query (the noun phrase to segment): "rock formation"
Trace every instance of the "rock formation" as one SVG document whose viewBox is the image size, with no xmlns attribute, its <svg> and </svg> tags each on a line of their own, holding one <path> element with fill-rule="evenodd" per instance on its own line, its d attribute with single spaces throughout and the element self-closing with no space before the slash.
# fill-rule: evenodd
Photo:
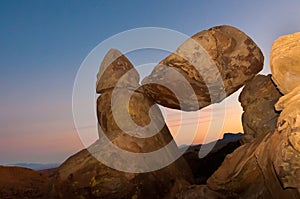
<svg viewBox="0 0 300 199">
<path fill-rule="evenodd" d="M 244 137 L 242 139 L 242 143 L 247 143 L 253 141 L 256 137 L 264 136 L 275 131 L 279 112 L 275 110 L 274 105 L 282 95 L 277 89 L 275 84 L 271 81 L 271 75 L 257 75 L 251 80 L 247 82 L 240 95 L 239 100 L 243 108 L 244 112 L 242 116 L 242 121 L 244 133 Z"/>
<path fill-rule="evenodd" d="M 97 92 L 101 94 L 97 101 L 97 113 L 99 124 L 99 140 L 87 150 L 84 150 L 70 158 L 59 168 L 57 178 L 57 190 L 59 198 L 161 198 L 171 198 L 180 190 L 189 185 L 194 181 L 190 170 L 183 158 L 180 158 L 166 167 L 152 172 L 139 173 L 129 172 L 123 172 L 118 170 L 120 165 L 128 169 L 141 169 L 159 164 L 161 160 L 166 160 L 174 158 L 174 154 L 180 153 L 165 123 L 162 115 L 158 106 L 139 89 L 135 90 L 138 86 L 139 76 L 128 59 L 117 50 L 110 50 L 105 57 L 101 65 L 98 77 L 97 88 Z M 119 150 L 130 152 L 137 154 L 145 154 L 159 150 L 161 150 L 157 157 L 149 161 L 146 157 L 141 159 L 137 158 L 132 160 L 128 157 L 122 157 Z M 97 158 L 102 158 L 107 156 L 116 170 L 101 163 Z M 110 142 L 118 149 L 110 148 Z M 171 147 L 164 149 L 168 143 Z M 122 124 L 118 123 L 117 119 L 121 120 Z M 113 115 L 114 111 L 118 115 Z M 151 118 L 152 114 L 156 117 Z M 130 116 L 129 119 L 126 114 Z"/>
<path fill-rule="evenodd" d="M 277 151 L 273 151 L 278 154 L 274 156 L 274 167 L 280 181 L 284 188 L 296 188 L 300 190 L 300 108 L 300 85 L 299 87 L 294 88 L 291 92 L 280 98 L 278 102 L 275 106 L 278 111 L 282 111 L 278 120 L 277 136 L 275 140 L 278 144 Z"/>
<path fill-rule="evenodd" d="M 279 38 L 273 45 L 271 56 L 271 67 L 273 75 L 255 75 L 262 67 L 263 57 L 258 47 L 248 36 L 235 28 L 227 26 L 220 26 L 196 34 L 179 47 L 176 51 L 161 62 L 143 82 L 143 87 L 139 86 L 139 75 L 127 58 L 116 50 L 109 50 L 100 67 L 96 89 L 100 95 L 97 101 L 97 113 L 99 128 L 99 139 L 94 144 L 69 158 L 49 177 L 35 171 L 0 167 L 0 198 L 72 198 L 76 199 L 89 198 L 126 199 L 151 198 L 166 198 L 189 199 L 210 198 L 214 199 L 241 198 L 277 199 L 286 198 L 295 199 L 300 197 L 300 68 L 299 64 L 300 46 L 300 32 Z M 245 135 L 242 139 L 243 145 L 237 140 L 228 143 L 229 133 L 224 137 L 207 157 L 199 160 L 197 156 L 200 146 L 191 146 L 184 155 L 189 164 L 182 157 L 178 159 L 180 152 L 172 137 L 156 102 L 168 107 L 185 110 L 196 110 L 221 100 L 245 84 L 239 98 L 244 110 L 242 118 Z M 15 172 L 19 172 L 15 178 L 18 182 L 8 180 Z M 191 85 L 194 95 L 190 91 L 187 85 Z M 149 154 L 156 154 L 152 158 L 148 159 Z M 164 166 L 170 160 L 177 160 Z M 224 82 L 224 88 L 219 82 Z"/>
<path fill-rule="evenodd" d="M 180 109 L 186 111 L 197 110 L 214 103 L 220 102 L 227 96 L 238 90 L 248 80 L 254 77 L 262 68 L 264 60 L 263 56 L 259 48 L 250 37 L 241 31 L 233 27 L 227 26 L 220 26 L 199 32 L 186 41 L 173 53 L 159 63 L 151 74 L 142 81 L 143 87 L 147 94 L 153 98 L 157 103 L 170 108 Z M 178 93 L 173 93 L 175 88 Z M 190 85 L 193 89 L 189 89 Z"/>
<path fill-rule="evenodd" d="M 282 93 L 286 94 L 294 88 L 300 84 L 300 32 L 292 34 L 283 36 L 279 38 L 273 43 L 272 48 L 270 59 L 270 63 L 272 74 L 272 78 Z"/>
<path fill-rule="evenodd" d="M 247 143 L 243 145 L 226 157 L 222 165 L 208 180 L 208 187 L 212 190 L 222 194 L 227 197 L 234 198 L 300 198 L 300 193 L 296 190 L 300 188 L 299 179 L 299 162 L 300 152 L 297 147 L 300 141 L 299 136 L 299 125 L 296 121 L 300 111 L 295 105 L 299 105 L 300 101 L 297 95 L 297 89 L 294 93 L 281 97 L 278 103 L 276 104 L 277 110 L 283 109 L 277 123 L 277 128 L 275 132 L 256 138 L 251 143 Z"/>
<path fill-rule="evenodd" d="M 267 118 L 275 120 L 271 116 L 277 116 L 273 109 L 273 105 L 279 94 L 270 82 L 266 77 L 256 77 L 253 81 L 264 78 L 266 84 L 255 84 L 262 86 L 257 87 L 251 81 L 241 94 L 240 99 L 245 109 L 246 106 L 245 114 L 247 114 L 247 110 L 250 106 L 254 98 L 266 98 L 263 100 L 256 100 L 255 105 L 257 109 L 264 107 L 271 112 L 256 118 L 258 121 L 250 120 L 244 120 L 244 124 L 253 126 L 252 131 L 245 142 L 252 141 L 243 145 L 226 157 L 223 163 L 219 168 L 208 180 L 207 187 L 213 191 L 220 193 L 228 198 L 300 198 L 300 130 L 299 116 L 300 114 L 300 87 L 296 84 L 290 83 L 288 78 L 291 74 L 296 75 L 297 67 L 293 64 L 297 64 L 298 56 L 298 51 L 300 44 L 298 41 L 294 41 L 294 37 L 299 34 L 283 37 L 276 41 L 273 47 L 271 62 L 273 75 L 272 80 L 273 78 L 278 87 L 284 94 L 275 105 L 276 111 L 281 111 L 274 132 L 265 130 L 267 132 L 260 132 L 264 127 L 265 122 L 271 129 L 274 123 L 267 123 Z M 259 92 L 261 95 L 253 95 L 247 90 L 251 88 L 251 84 L 255 93 Z M 268 106 L 265 100 L 271 99 Z M 282 66 L 283 72 L 278 72 Z M 247 92 L 249 92 L 249 96 L 247 98 Z M 274 91 L 273 95 L 269 92 Z M 262 123 L 256 122 L 262 120 Z M 267 92 L 263 91 L 268 88 Z M 250 105 L 246 105 L 249 101 Z"/>
</svg>

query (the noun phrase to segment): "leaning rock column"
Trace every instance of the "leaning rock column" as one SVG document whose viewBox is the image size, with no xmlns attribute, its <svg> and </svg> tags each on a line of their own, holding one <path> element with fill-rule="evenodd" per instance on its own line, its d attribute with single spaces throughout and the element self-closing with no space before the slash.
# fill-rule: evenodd
<svg viewBox="0 0 300 199">
<path fill-rule="evenodd" d="M 251 38 L 241 31 L 234 27 L 223 25 L 199 32 L 183 43 L 175 52 L 164 59 L 155 68 L 151 74 L 142 81 L 145 92 L 153 98 L 157 103 L 167 107 L 189 111 L 197 110 L 214 103 L 219 102 L 243 86 L 246 81 L 254 77 L 262 68 L 264 59 L 261 51 Z M 188 81 L 189 85 L 194 89 L 196 99 L 192 99 L 191 94 L 187 92 L 187 87 L 182 80 L 167 71 L 167 67 L 175 70 Z M 165 87 L 155 82 L 162 82 L 166 85 L 172 85 L 177 88 L 181 95 L 180 104 L 174 93 Z M 196 100 L 198 104 L 192 103 Z"/>
</svg>

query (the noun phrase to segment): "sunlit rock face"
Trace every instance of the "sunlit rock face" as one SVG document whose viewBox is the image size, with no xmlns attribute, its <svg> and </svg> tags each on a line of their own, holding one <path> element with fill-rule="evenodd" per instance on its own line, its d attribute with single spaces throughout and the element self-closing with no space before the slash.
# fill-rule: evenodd
<svg viewBox="0 0 300 199">
<path fill-rule="evenodd" d="M 264 136 L 275 131 L 279 112 L 275 110 L 274 105 L 282 95 L 278 90 L 275 85 L 271 79 L 271 75 L 257 75 L 251 80 L 247 82 L 240 95 L 239 100 L 243 108 L 244 112 L 242 116 L 242 121 L 244 133 L 244 137 L 241 139 L 242 143 L 247 143 L 253 141 L 256 137 Z"/>
<path fill-rule="evenodd" d="M 224 25 L 211 28 L 211 29 L 202 31 L 196 34 L 182 44 L 175 52 L 164 59 L 155 68 L 151 74 L 142 81 L 143 87 L 147 94 L 151 96 L 157 103 L 167 107 L 188 111 L 197 110 L 214 103 L 220 102 L 227 96 L 238 90 L 248 80 L 254 77 L 262 68 L 264 59 L 261 51 L 251 38 L 241 31 L 233 27 Z M 171 72 L 171 68 L 176 72 Z"/>
<path fill-rule="evenodd" d="M 272 73 L 272 78 L 282 93 L 286 94 L 288 93 L 300 84 L 300 32 L 298 32 L 293 34 L 287 35 L 280 37 L 273 43 L 272 48 L 270 60 L 270 64 Z"/>
<path fill-rule="evenodd" d="M 97 114 L 99 126 L 99 140 L 97 141 L 86 150 L 81 151 L 70 158 L 59 168 L 56 180 L 56 185 L 59 198 L 152 198 L 174 198 L 176 193 L 180 190 L 190 185 L 193 181 L 192 173 L 182 157 L 167 166 L 155 171 L 151 171 L 151 167 L 154 167 L 166 160 L 172 160 L 179 151 L 166 125 L 161 112 L 157 105 L 138 88 L 139 75 L 127 58 L 116 50 L 110 50 L 102 62 L 98 76 L 97 87 L 97 92 L 102 94 L 98 97 L 97 104 Z M 122 155 L 124 151 L 133 154 L 140 155 L 146 154 L 141 158 L 132 158 Z M 161 150 L 155 157 L 149 160 L 147 158 L 147 153 L 155 152 Z M 109 167 L 100 162 L 101 158 L 105 158 Z M 142 172 L 146 167 L 151 172 Z M 117 170 L 122 168 L 128 172 Z M 132 170 L 141 172 L 130 172 Z M 168 145 L 168 148 L 163 148 Z"/>
</svg>

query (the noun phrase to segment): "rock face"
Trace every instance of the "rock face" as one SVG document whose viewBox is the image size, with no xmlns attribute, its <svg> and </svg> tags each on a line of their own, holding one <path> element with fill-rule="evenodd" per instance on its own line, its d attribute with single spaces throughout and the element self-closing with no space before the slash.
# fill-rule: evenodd
<svg viewBox="0 0 300 199">
<path fill-rule="evenodd" d="M 242 143 L 247 143 L 253 141 L 256 137 L 264 136 L 275 131 L 279 112 L 275 110 L 274 105 L 282 95 L 277 89 L 275 84 L 271 81 L 271 75 L 257 75 L 251 80 L 247 82 L 240 95 L 239 100 L 243 108 L 244 112 L 242 116 L 242 121 L 244 133 L 244 137 L 242 139 Z"/>
<path fill-rule="evenodd" d="M 179 151 L 165 123 L 162 115 L 157 105 L 140 90 L 134 90 L 138 85 L 139 76 L 127 58 L 119 52 L 115 50 L 110 50 L 101 65 L 100 72 L 104 76 L 98 75 L 97 92 L 101 93 L 97 101 L 97 113 L 99 125 L 99 140 L 87 149 L 89 150 L 84 150 L 70 158 L 59 168 L 56 183 L 57 190 L 59 198 L 169 198 L 173 198 L 178 191 L 189 185 L 193 182 L 192 174 L 184 159 L 180 158 L 176 161 L 168 166 L 151 172 L 139 173 L 138 171 L 151 166 L 157 166 L 161 161 L 172 159 Z M 130 155 L 126 156 L 122 156 L 123 151 L 130 152 L 137 155 L 142 154 L 146 154 L 140 158 L 136 158 L 132 159 Z M 146 155 L 159 150 L 159 155 L 148 161 Z M 107 157 L 106 162 L 110 167 L 100 163 L 99 158 Z M 136 169 L 137 172 L 129 172 L 117 170 L 122 167 L 125 170 Z M 172 147 L 164 148 L 168 143 Z M 110 142 L 114 146 L 118 147 L 111 147 Z"/>
<path fill-rule="evenodd" d="M 147 77 L 142 81 L 143 87 L 147 94 L 153 98 L 157 103 L 167 107 L 188 111 L 197 110 L 214 103 L 220 102 L 227 96 L 239 89 L 248 80 L 252 78 L 262 69 L 264 58 L 259 48 L 250 37 L 241 31 L 233 27 L 227 26 L 220 26 L 199 32 L 186 41 L 172 54 L 163 60 L 155 68 L 151 75 Z"/>
<path fill-rule="evenodd" d="M 280 93 L 275 88 L 270 80 L 270 76 L 258 76 L 248 83 L 241 94 L 240 99 L 245 111 L 243 118 L 243 123 L 246 127 L 246 143 L 227 156 L 222 164 L 216 172 L 208 179 L 207 184 L 208 188 L 223 195 L 228 198 L 300 198 L 300 134 L 300 123 L 299 119 L 300 111 L 300 87 L 297 82 L 297 72 L 298 68 L 299 52 L 300 43 L 295 38 L 299 34 L 295 34 L 282 37 L 275 42 L 272 50 L 271 65 L 273 74 L 272 78 L 280 89 L 285 95 L 280 97 Z M 277 122 L 274 132 L 270 131 L 263 127 L 265 123 L 272 131 L 276 118 Z M 273 106 L 275 102 L 276 111 L 280 112 L 278 120 Z M 247 114 L 253 114 L 253 117 Z"/>
<path fill-rule="evenodd" d="M 272 48 L 270 60 L 270 64 L 272 73 L 272 78 L 282 93 L 286 94 L 292 90 L 300 84 L 300 32 L 292 34 L 283 36 L 278 39 L 273 43 Z"/>
<path fill-rule="evenodd" d="M 300 114 L 300 96 L 299 98 L 300 86 L 290 93 L 281 97 L 275 106 L 278 111 L 282 111 L 279 116 L 276 128 L 274 132 L 264 133 L 258 135 L 256 134 L 251 138 L 251 142 L 243 145 L 237 149 L 231 154 L 227 156 L 222 164 L 216 172 L 208 179 L 207 184 L 210 189 L 230 198 L 299 198 L 300 196 L 297 189 L 300 189 L 300 170 L 299 172 L 300 164 L 299 160 L 300 154 L 299 145 L 300 141 L 299 132 L 299 123 L 298 118 Z M 266 79 L 268 84 L 270 76 L 256 77 Z M 241 97 L 246 94 L 243 90 Z M 258 109 L 262 104 L 257 103 Z M 275 103 L 272 100 L 268 103 Z M 266 102 L 260 101 L 263 105 Z M 266 121 L 264 117 L 258 117 L 261 118 Z M 262 128 L 255 125 L 258 129 Z"/>
<path fill-rule="evenodd" d="M 222 195 L 209 189 L 206 185 L 192 185 L 186 190 L 185 190 L 178 194 L 176 196 L 177 199 L 225 199 Z"/>
<path fill-rule="evenodd" d="M 277 154 L 274 158 L 274 166 L 279 178 L 281 183 L 282 183 L 283 187 L 288 188 L 290 187 L 300 189 L 300 107 L 300 86 L 298 86 L 285 96 L 281 97 L 275 107 L 278 111 L 282 111 L 278 120 L 277 139 L 281 141 L 277 146 Z"/>
<path fill-rule="evenodd" d="M 0 199 L 11 199 L 30 198 L 34 199 L 47 198 L 46 196 L 49 196 L 50 188 L 50 183 L 48 177 L 36 171 L 29 169 L 17 167 L 8 167 L 0 166 Z"/>
</svg>

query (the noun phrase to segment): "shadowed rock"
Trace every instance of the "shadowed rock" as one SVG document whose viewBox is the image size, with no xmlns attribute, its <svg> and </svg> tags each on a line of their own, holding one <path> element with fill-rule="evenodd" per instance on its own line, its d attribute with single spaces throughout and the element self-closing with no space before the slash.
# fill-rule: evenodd
<svg viewBox="0 0 300 199">
<path fill-rule="evenodd" d="M 282 95 L 277 89 L 275 84 L 271 81 L 271 75 L 266 76 L 264 75 L 257 75 L 251 80 L 247 82 L 240 95 L 239 100 L 243 108 L 244 112 L 242 116 L 242 121 L 244 133 L 244 137 L 242 138 L 242 142 L 245 143 L 250 142 L 256 138 L 271 133 L 275 132 L 279 112 L 275 110 L 274 105 Z"/>
<path fill-rule="evenodd" d="M 300 170 L 300 163 L 299 159 L 300 155 L 299 145 L 300 141 L 299 133 L 300 98 L 299 96 L 300 86 L 286 96 L 281 97 L 275 106 L 278 111 L 282 110 L 278 119 L 277 127 L 274 133 L 270 133 L 256 137 L 251 143 L 247 143 L 238 148 L 231 154 L 226 157 L 223 163 L 219 168 L 208 180 L 208 187 L 212 190 L 222 194 L 230 198 L 300 198 L 299 193 L 297 189 L 300 189 Z"/>
<path fill-rule="evenodd" d="M 171 108 L 179 109 L 187 111 L 197 110 L 214 103 L 219 102 L 237 90 L 262 69 L 264 58 L 259 48 L 250 37 L 236 28 L 223 25 L 199 32 L 186 41 L 172 54 L 160 62 L 151 74 L 142 81 L 144 90 L 159 104 Z M 178 92 L 174 94 L 174 88 Z M 192 86 L 192 91 L 189 90 L 190 86 Z"/>
<path fill-rule="evenodd" d="M 218 193 L 211 190 L 205 185 L 193 185 L 188 188 L 189 189 L 184 190 L 180 193 L 176 195 L 176 198 L 179 199 L 224 199 L 226 198 L 222 196 Z"/>
</svg>

